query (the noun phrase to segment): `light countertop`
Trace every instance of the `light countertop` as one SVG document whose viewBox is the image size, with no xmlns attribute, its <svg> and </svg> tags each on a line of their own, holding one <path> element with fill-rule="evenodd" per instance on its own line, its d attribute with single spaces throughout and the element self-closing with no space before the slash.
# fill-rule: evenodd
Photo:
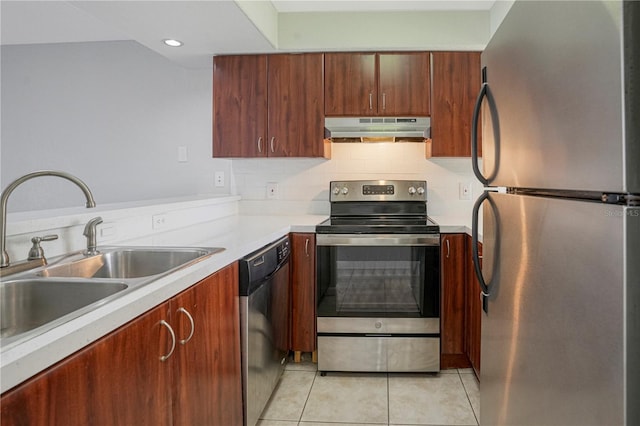
<svg viewBox="0 0 640 426">
<path fill-rule="evenodd" d="M 89 344 L 177 294 L 204 278 L 250 253 L 291 232 L 314 232 L 316 224 L 324 220 L 326 216 L 305 215 L 301 216 L 231 216 L 137 239 L 127 241 L 122 245 L 164 246 L 225 247 L 224 251 L 184 269 L 161 278 L 65 323 L 26 341 L 3 346 L 0 355 L 0 377 L 1 393 L 9 389 Z"/>
<path fill-rule="evenodd" d="M 223 247 L 225 251 L 136 289 L 87 313 L 23 342 L 3 345 L 0 354 L 0 391 L 4 392 L 46 368 L 52 365 L 174 296 L 199 281 L 252 252 L 291 232 L 315 232 L 315 225 L 327 218 L 321 215 L 263 216 L 232 215 L 214 220 L 133 239 L 120 241 L 117 245 L 145 246 Z M 469 226 L 460 219 L 433 217 L 440 226 L 442 233 L 470 233 Z"/>
</svg>

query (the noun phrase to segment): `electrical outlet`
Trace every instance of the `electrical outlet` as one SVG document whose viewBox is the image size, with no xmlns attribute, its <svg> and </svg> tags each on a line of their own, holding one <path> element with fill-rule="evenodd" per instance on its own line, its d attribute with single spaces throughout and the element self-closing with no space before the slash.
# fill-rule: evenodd
<svg viewBox="0 0 640 426">
<path fill-rule="evenodd" d="M 167 218 L 166 214 L 158 214 L 152 216 L 152 229 L 161 229 L 167 226 Z"/>
<path fill-rule="evenodd" d="M 459 182 L 459 199 L 462 200 L 471 200 L 472 196 L 471 184 L 470 182 L 462 183 L 464 182 Z"/>
<path fill-rule="evenodd" d="M 224 187 L 225 183 L 225 175 L 224 171 L 219 171 L 215 172 L 215 177 L 214 179 L 216 188 L 217 187 Z"/>
<path fill-rule="evenodd" d="M 267 193 L 267 198 L 270 199 L 276 199 L 278 196 L 278 187 L 277 183 L 267 183 L 266 189 Z"/>
<path fill-rule="evenodd" d="M 187 147 L 185 146 L 179 146 L 178 149 L 178 162 L 188 162 L 188 154 Z"/>
</svg>

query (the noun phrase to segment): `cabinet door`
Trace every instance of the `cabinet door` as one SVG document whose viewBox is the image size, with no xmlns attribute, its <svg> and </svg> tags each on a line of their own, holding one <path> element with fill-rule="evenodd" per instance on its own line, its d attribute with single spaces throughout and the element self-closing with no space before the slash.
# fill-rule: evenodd
<svg viewBox="0 0 640 426">
<path fill-rule="evenodd" d="M 171 322 L 175 329 L 177 342 L 175 353 L 173 412 L 175 425 L 242 425 L 242 402 L 238 289 L 238 269 L 236 263 L 206 278 L 171 300 Z"/>
<path fill-rule="evenodd" d="M 162 354 L 166 354 L 171 346 L 168 330 L 159 322 L 167 317 L 169 304 L 163 304 L 131 322 L 17 387 L 3 394 L 1 402 L 1 422 L 2 426 L 17 425 L 103 426 L 118 425 L 171 425 L 171 357 L 164 363 L 159 359 Z"/>
<path fill-rule="evenodd" d="M 263 55 L 242 55 L 240 56 L 218 56 L 214 58 L 213 77 L 213 157 L 261 157 L 267 155 L 267 57 Z"/>
<path fill-rule="evenodd" d="M 315 233 L 293 233 L 291 237 L 292 256 L 291 261 L 291 290 L 292 304 L 291 327 L 291 350 L 301 352 L 314 352 L 316 348 L 316 281 L 315 252 Z"/>
<path fill-rule="evenodd" d="M 281 55 L 268 55 L 268 156 L 273 157 L 321 157 L 324 153 L 324 118 L 323 107 L 324 91 L 322 70 L 323 54 L 283 54 Z"/>
<path fill-rule="evenodd" d="M 482 306 L 481 293 L 481 289 L 474 270 L 472 255 L 472 240 L 470 236 L 467 236 L 467 304 L 466 302 L 467 310 L 467 331 L 466 339 L 467 343 L 466 350 L 469 359 L 477 377 L 480 377 L 481 332 Z M 482 256 L 482 244 L 479 242 L 479 252 Z"/>
<path fill-rule="evenodd" d="M 465 331 L 466 255 L 465 244 L 466 234 L 443 234 L 441 238 L 441 269 L 442 289 L 441 312 L 441 368 L 465 368 L 470 366 L 465 351 Z"/>
<path fill-rule="evenodd" d="M 376 55 L 372 53 L 326 53 L 324 70 L 325 74 L 325 116 L 367 116 L 376 115 L 378 107 L 377 103 L 376 64 Z"/>
<path fill-rule="evenodd" d="M 389 116 L 409 115 L 416 116 L 430 116 L 430 58 L 428 52 L 413 52 L 411 53 L 391 53 L 379 54 L 378 115 Z"/>
<path fill-rule="evenodd" d="M 432 157 L 471 157 L 470 141 L 471 135 L 471 124 L 474 106 L 481 84 L 481 75 L 480 52 L 434 52 L 432 58 L 433 64 L 432 73 L 432 126 L 431 130 L 432 144 Z"/>
</svg>

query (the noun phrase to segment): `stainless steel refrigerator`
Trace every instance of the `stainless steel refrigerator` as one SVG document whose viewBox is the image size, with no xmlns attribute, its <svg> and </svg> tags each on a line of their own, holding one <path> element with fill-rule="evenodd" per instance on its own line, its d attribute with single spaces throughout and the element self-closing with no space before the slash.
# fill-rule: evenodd
<svg viewBox="0 0 640 426">
<path fill-rule="evenodd" d="M 482 207 L 483 267 L 483 301 L 480 394 L 480 423 L 484 426 L 509 425 L 561 426 L 610 425 L 640 425 L 640 2 L 566 1 L 515 1 L 482 55 L 484 82 L 473 119 L 482 119 L 482 165 L 474 158 L 474 169 L 487 188 L 474 207 L 475 222 Z M 474 239 L 480 230 L 475 224 Z"/>
</svg>

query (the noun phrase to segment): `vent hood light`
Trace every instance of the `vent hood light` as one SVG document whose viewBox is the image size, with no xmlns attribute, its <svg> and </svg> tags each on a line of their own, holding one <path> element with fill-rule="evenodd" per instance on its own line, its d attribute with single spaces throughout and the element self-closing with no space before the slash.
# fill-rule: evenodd
<svg viewBox="0 0 640 426">
<path fill-rule="evenodd" d="M 180 41 L 175 39 L 164 39 L 163 42 L 166 45 L 172 47 L 179 47 L 183 45 L 183 42 Z"/>
<path fill-rule="evenodd" d="M 361 118 L 355 117 L 325 117 L 325 137 L 335 142 L 422 142 L 430 137 L 430 117 L 365 117 Z"/>
</svg>

